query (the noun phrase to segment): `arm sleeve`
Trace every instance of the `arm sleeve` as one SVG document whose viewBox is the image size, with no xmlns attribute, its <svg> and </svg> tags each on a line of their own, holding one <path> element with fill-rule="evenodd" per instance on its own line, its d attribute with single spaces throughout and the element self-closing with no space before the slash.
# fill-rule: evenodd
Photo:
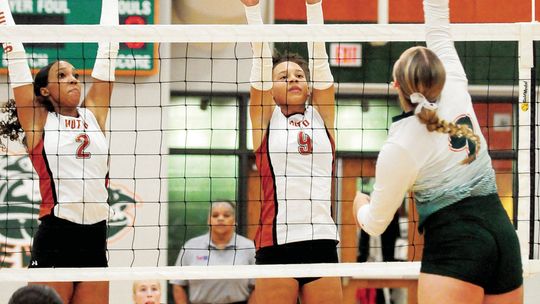
<svg viewBox="0 0 540 304">
<path fill-rule="evenodd" d="M 118 56 L 119 46 L 119 42 L 99 42 L 96 59 L 92 73 L 92 77 L 99 80 L 111 82 L 115 81 L 116 60 Z M 102 8 L 100 20 L 100 25 L 119 25 L 118 0 L 102 0 Z"/>
<path fill-rule="evenodd" d="M 8 69 L 11 87 L 15 88 L 33 83 L 33 80 L 30 69 L 27 62 L 28 58 L 22 43 L 18 42 L 13 43 L 9 42 L 4 42 L 3 47 L 6 63 L 7 61 Z M 15 23 L 10 10 L 9 1 L 0 1 L 0 12 L 3 13 L 4 18 L 4 22 L 0 23 L 6 25 L 15 25 Z"/>
<path fill-rule="evenodd" d="M 391 142 L 384 145 L 378 157 L 376 168 L 376 179 L 371 197 L 370 203 L 361 207 L 356 216 L 362 225 L 362 229 L 369 234 L 374 236 L 382 234 L 394 217 L 395 213 L 402 203 L 407 191 L 413 184 L 418 173 L 418 169 L 415 164 L 416 163 L 407 150 L 396 144 Z"/>
<path fill-rule="evenodd" d="M 329 65 L 327 52 L 326 51 L 326 47 L 324 42 L 307 42 L 308 49 L 309 61 L 310 77 L 313 84 L 313 88 L 320 90 L 324 90 L 327 89 L 333 85 L 334 79 Z M 307 24 L 324 24 L 324 20 L 322 8 L 322 1 L 314 4 L 306 4 L 307 18 Z"/>
<path fill-rule="evenodd" d="M 467 81 L 466 75 L 463 68 L 453 42 L 450 31 L 449 6 L 449 0 L 424 0 L 423 4 L 424 8 L 427 47 L 433 51 L 438 56 L 445 66 L 447 77 Z"/>
<path fill-rule="evenodd" d="M 253 55 L 253 59 L 250 80 L 251 86 L 256 89 L 262 91 L 269 90 L 273 87 L 272 78 L 272 68 L 273 70 L 272 55 L 270 49 L 269 44 L 265 42 L 255 42 L 251 43 Z M 260 11 L 260 4 L 252 6 L 244 6 L 247 23 L 251 25 L 262 25 L 263 23 Z"/>
</svg>

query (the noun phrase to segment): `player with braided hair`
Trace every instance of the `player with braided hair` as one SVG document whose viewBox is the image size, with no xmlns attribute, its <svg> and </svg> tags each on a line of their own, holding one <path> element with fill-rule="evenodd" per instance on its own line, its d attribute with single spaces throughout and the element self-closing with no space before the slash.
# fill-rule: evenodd
<svg viewBox="0 0 540 304">
<path fill-rule="evenodd" d="M 118 43 L 99 43 L 96 61 L 92 72 L 93 82 L 81 105 L 82 88 L 77 71 L 69 62 L 60 60 L 49 64 L 38 72 L 33 81 L 27 60 L 27 55 L 22 44 L 5 42 L 3 46 L 9 72 L 10 83 L 14 93 L 14 99 L 6 103 L 3 110 L 7 117 L 0 125 L 0 137 L 9 140 L 20 140 L 26 146 L 30 159 L 39 178 L 41 198 L 39 217 L 40 223 L 32 244 L 31 268 L 73 267 L 107 267 L 107 221 L 111 211 L 108 204 L 108 143 L 104 133 L 115 76 L 115 61 L 119 48 Z M 64 303 L 108 303 L 109 293 L 109 282 L 34 282 L 30 284 L 48 285 L 57 291 Z M 117 0 L 102 0 L 101 25 L 117 25 L 119 21 Z M 8 1 L 0 0 L 1 24 L 14 25 Z"/>
<path fill-rule="evenodd" d="M 433 132 L 446 133 L 455 138 L 466 138 L 474 143 L 469 149 L 472 148 L 463 163 L 471 163 L 475 158 L 481 145 L 479 136 L 475 135 L 474 132 L 468 124 L 458 124 L 444 120 L 439 118 L 437 111 L 437 104 L 430 102 L 437 99 L 442 90 L 446 80 L 446 75 L 443 64 L 437 57 L 437 55 L 425 47 L 412 47 L 403 53 L 395 64 L 393 73 L 394 79 L 394 85 L 398 90 L 400 101 L 404 107 L 415 108 L 415 113 L 419 120 L 426 125 L 428 131 Z M 426 79 L 431 82 L 431 86 L 414 81 L 415 77 L 419 77 L 423 75 L 428 75 L 433 79 Z"/>
<path fill-rule="evenodd" d="M 356 196 L 353 209 L 359 226 L 371 235 L 381 234 L 389 224 L 408 190 L 413 191 L 419 216 L 419 230 L 424 233 L 424 246 L 418 292 L 419 303 L 429 304 L 434 303 L 523 303 L 522 270 L 519 241 L 513 226 L 498 197 L 494 171 L 487 149 L 487 143 L 481 132 L 468 89 L 468 82 L 450 34 L 449 19 L 449 0 L 424 0 L 427 47 L 414 47 L 405 51 L 394 65 L 393 76 L 403 114 L 394 118 L 388 137 L 380 152 L 377 162 L 375 183 L 371 198 L 359 191 Z"/>
</svg>

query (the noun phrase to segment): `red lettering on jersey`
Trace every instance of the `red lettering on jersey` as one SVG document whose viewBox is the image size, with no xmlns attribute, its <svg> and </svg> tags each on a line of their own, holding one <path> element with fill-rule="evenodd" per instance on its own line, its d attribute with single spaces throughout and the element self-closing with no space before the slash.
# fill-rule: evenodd
<svg viewBox="0 0 540 304">
<path fill-rule="evenodd" d="M 3 46 L 4 53 L 6 53 L 6 54 L 11 52 L 13 50 L 13 46 L 11 44 L 5 43 Z"/>
<path fill-rule="evenodd" d="M 302 131 L 298 133 L 298 143 L 299 145 L 298 150 L 300 154 L 304 155 L 308 155 L 312 154 L 313 150 L 313 145 L 311 137 L 307 134 Z"/>
<path fill-rule="evenodd" d="M 84 134 L 80 134 L 75 138 L 76 142 L 80 143 L 79 147 L 77 149 L 76 153 L 76 157 L 80 159 L 87 159 L 91 157 L 91 153 L 84 150 L 89 146 L 90 142 L 88 135 L 83 133 Z"/>
<path fill-rule="evenodd" d="M 75 129 L 76 124 L 75 120 L 71 119 L 67 120 L 65 120 L 65 124 L 67 128 Z"/>
<path fill-rule="evenodd" d="M 81 129 L 82 126 L 85 130 L 86 129 L 88 128 L 88 124 L 85 122 L 80 120 L 72 119 L 68 119 L 70 120 L 65 120 L 65 124 L 66 128 L 77 129 Z M 81 123 L 82 121 L 82 125 Z"/>
<path fill-rule="evenodd" d="M 304 127 L 308 127 L 310 124 L 308 120 L 295 121 L 291 120 L 290 119 L 289 124 L 292 126 L 299 127 L 303 126 Z"/>
</svg>

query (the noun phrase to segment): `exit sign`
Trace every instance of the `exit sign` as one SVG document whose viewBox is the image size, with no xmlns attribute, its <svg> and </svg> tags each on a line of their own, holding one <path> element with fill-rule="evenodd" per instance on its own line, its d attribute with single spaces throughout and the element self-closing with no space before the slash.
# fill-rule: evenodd
<svg viewBox="0 0 540 304">
<path fill-rule="evenodd" d="M 330 65 L 337 67 L 360 67 L 362 64 L 362 45 L 359 43 L 330 43 Z"/>
</svg>

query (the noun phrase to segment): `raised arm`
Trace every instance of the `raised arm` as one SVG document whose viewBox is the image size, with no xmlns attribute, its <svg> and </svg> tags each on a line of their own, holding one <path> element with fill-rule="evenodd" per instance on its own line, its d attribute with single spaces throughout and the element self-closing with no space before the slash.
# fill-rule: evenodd
<svg viewBox="0 0 540 304">
<path fill-rule="evenodd" d="M 271 116 L 275 106 L 271 92 L 273 84 L 272 81 L 272 55 L 268 43 L 254 42 L 252 44 L 253 57 L 252 68 L 250 78 L 251 85 L 250 96 L 250 114 L 253 132 L 253 143 L 254 151 L 258 149 L 268 126 Z M 259 0 L 240 0 L 244 4 L 247 23 L 251 25 L 258 25 L 263 24 L 259 4 Z"/>
<path fill-rule="evenodd" d="M 41 137 L 47 115 L 47 111 L 38 101 L 34 96 L 33 83 L 33 79 L 28 65 L 27 56 L 23 44 L 19 42 L 13 43 L 3 43 L 4 55 L 8 65 L 10 83 L 14 93 L 14 97 L 17 109 L 17 116 L 20 124 L 25 133 L 27 145 L 27 149 L 31 150 Z M 4 16 L 1 25 L 15 25 L 10 9 L 8 1 L 0 1 L 0 11 Z"/>
<path fill-rule="evenodd" d="M 312 103 L 317 109 L 321 115 L 326 126 L 334 138 L 335 103 L 334 81 L 329 64 L 325 44 L 324 42 L 308 42 L 309 65 L 310 71 L 310 78 L 313 85 L 312 99 Z M 307 24 L 324 24 L 322 5 L 322 0 L 306 0 Z"/>
<path fill-rule="evenodd" d="M 452 78 L 467 81 L 466 76 L 453 42 L 450 31 L 449 6 L 449 0 L 424 0 L 423 4 L 424 9 L 426 32 L 426 39 L 427 47 L 435 53 L 443 63 L 447 74 L 447 78 Z"/>
<path fill-rule="evenodd" d="M 109 109 L 113 86 L 115 79 L 115 61 L 118 55 L 119 43 L 99 42 L 95 64 L 92 72 L 92 76 L 95 80 L 84 100 L 84 106 L 93 112 L 102 130 L 105 131 L 105 126 Z M 119 25 L 118 4 L 118 0 L 102 0 L 102 8 L 100 22 L 101 25 Z"/>
</svg>

